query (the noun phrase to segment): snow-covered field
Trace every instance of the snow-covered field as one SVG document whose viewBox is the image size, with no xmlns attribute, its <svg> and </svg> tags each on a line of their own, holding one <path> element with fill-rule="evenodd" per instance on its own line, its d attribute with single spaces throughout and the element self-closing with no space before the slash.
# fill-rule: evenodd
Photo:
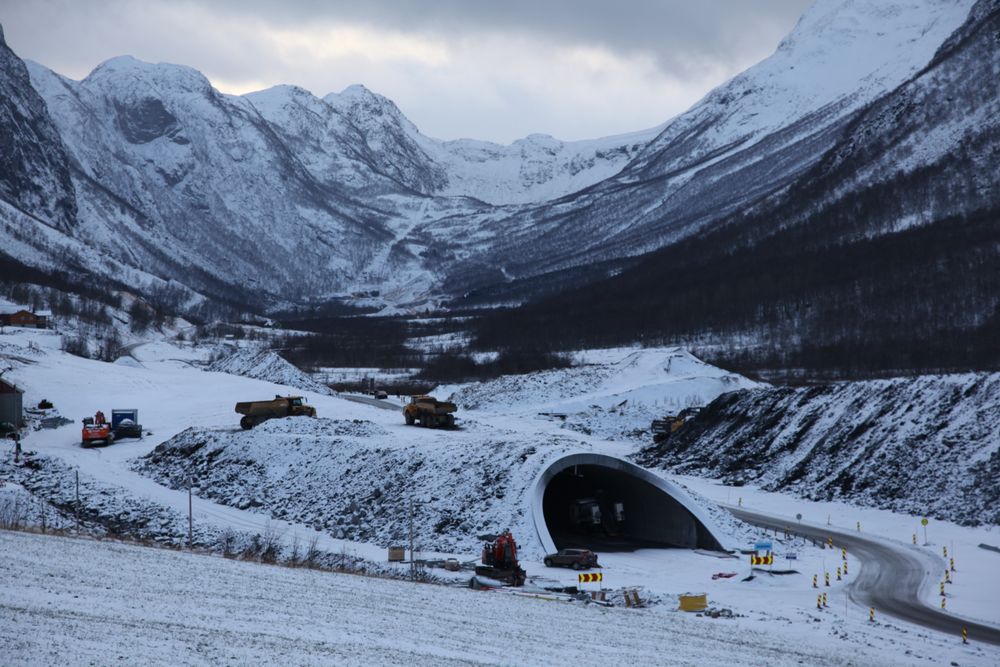
<svg viewBox="0 0 1000 667">
<path fill-rule="evenodd" d="M 489 664 L 617 663 L 632 660 L 647 664 L 859 664 L 857 651 L 864 650 L 864 664 L 998 664 L 999 651 L 882 617 L 870 625 L 866 610 L 848 601 L 843 582 L 831 581 L 828 607 L 818 611 L 810 575 L 834 570 L 841 554 L 773 534 L 778 567 L 791 567 L 797 574 L 740 580 L 750 571 L 747 561 L 690 551 L 660 550 L 600 555 L 607 590 L 637 589 L 654 604 L 647 610 L 604 609 L 561 602 L 274 567 L 106 543 L 0 534 L 4 553 L 16 554 L 0 593 L 4 643 L 16 647 L 15 662 L 33 664 L 61 654 L 71 663 L 112 661 L 189 663 L 286 659 L 294 663 L 483 662 Z M 226 482 L 199 460 L 206 491 L 196 485 L 193 504 L 196 543 L 209 548 L 221 530 L 280 534 L 286 543 L 316 539 L 320 549 L 378 563 L 379 571 L 392 573 L 385 559 L 387 541 L 401 536 L 398 513 L 359 512 L 387 492 L 406 499 L 414 490 L 383 488 L 378 472 L 391 481 L 410 457 L 461 454 L 487 446 L 510 452 L 588 451 L 626 457 L 636 444 L 566 426 L 574 422 L 536 415 L 594 404 L 605 422 L 640 420 L 619 404 L 646 403 L 658 410 L 688 400 L 707 401 L 725 389 L 749 384 L 676 350 L 610 351 L 588 354 L 591 364 L 555 375 L 532 376 L 499 384 L 453 388 L 459 397 L 492 390 L 497 400 L 460 412 L 462 429 L 452 432 L 404 427 L 399 413 L 306 391 L 322 419 L 274 422 L 246 434 L 239 431 L 232 404 L 294 391 L 262 380 L 200 370 L 188 362 L 199 353 L 162 343 L 135 347 L 132 364 L 105 364 L 61 354 L 57 335 L 8 328 L 0 337 L 0 363 L 12 368 L 4 375 L 24 388 L 26 407 L 47 397 L 73 425 L 30 432 L 23 443 L 62 486 L 33 483 L 28 470 L 12 466 L 10 449 L 0 455 L 0 475 L 18 479 L 38 497 L 67 504 L 72 495 L 69 471 L 79 469 L 85 507 L 104 517 L 146 511 L 157 515 L 158 542 L 185 542 L 188 496 L 185 484 L 135 469 L 159 444 L 201 433 L 234 452 L 243 447 L 247 479 L 237 473 L 226 485 L 249 487 L 264 479 L 260 501 L 214 492 Z M 577 584 L 575 571 L 545 568 L 517 512 L 528 513 L 530 474 L 520 483 L 516 468 L 502 482 L 506 497 L 483 507 L 467 490 L 489 466 L 490 456 L 472 457 L 455 468 L 403 476 L 423 483 L 416 496 L 428 520 L 451 518 L 474 534 L 512 527 L 525 544 L 525 564 L 534 587 Z M 1000 555 L 977 548 L 978 542 L 998 544 L 996 529 L 969 529 L 936 522 L 928 528 L 933 551 L 948 541 L 957 569 L 948 608 L 971 618 L 1000 623 L 992 568 Z M 727 487 L 695 478 L 678 479 L 699 496 L 749 505 L 791 517 L 799 510 L 815 523 L 826 512 L 841 527 L 861 520 L 863 529 L 908 544 L 916 518 Z M 89 450 L 79 448 L 79 418 L 117 407 L 136 407 L 149 437 Z M 678 593 L 707 592 L 711 605 L 737 613 L 735 619 L 708 619 L 675 612 Z M 476 559 L 475 539 L 457 539 L 420 538 L 424 556 Z M 348 492 L 359 496 L 357 522 L 327 524 L 320 509 Z M 721 526 L 728 536 L 749 548 L 762 532 L 729 519 Z M 279 504 L 272 495 L 281 491 L 282 467 L 289 490 Z M 338 464 L 309 473 L 308 460 Z M 30 638 L 51 637 L 51 649 Z M 304 431 L 322 426 L 330 432 L 310 435 Z M 110 637 L 96 629 L 118 627 Z M 321 446 L 346 448 L 322 454 Z"/>
<path fill-rule="evenodd" d="M 830 612 L 816 612 L 808 623 L 790 619 L 758 620 L 755 612 L 746 618 L 712 619 L 661 608 L 643 609 L 609 608 L 544 599 L 314 571 L 265 566 L 213 557 L 105 542 L 0 532 L 0 549 L 6 555 L 0 591 L 0 641 L 5 647 L 5 664 L 196 664 L 245 663 L 405 665 L 708 664 L 832 665 L 983 664 L 996 657 L 976 646 L 938 645 L 928 652 L 901 644 L 902 636 L 889 625 L 835 620 Z M 863 658 L 857 654 L 857 644 L 864 646 Z"/>
</svg>

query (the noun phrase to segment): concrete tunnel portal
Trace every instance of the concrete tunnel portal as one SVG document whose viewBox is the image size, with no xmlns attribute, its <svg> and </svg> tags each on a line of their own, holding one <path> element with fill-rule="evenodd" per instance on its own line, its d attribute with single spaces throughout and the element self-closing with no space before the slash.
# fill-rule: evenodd
<svg viewBox="0 0 1000 667">
<path fill-rule="evenodd" d="M 679 486 L 640 467 L 618 458 L 596 454 L 575 454 L 560 459 L 548 467 L 536 483 L 534 509 L 535 526 L 540 540 L 547 552 L 569 547 L 588 548 L 598 552 L 633 551 L 642 548 L 676 548 L 725 550 L 711 519 Z"/>
</svg>

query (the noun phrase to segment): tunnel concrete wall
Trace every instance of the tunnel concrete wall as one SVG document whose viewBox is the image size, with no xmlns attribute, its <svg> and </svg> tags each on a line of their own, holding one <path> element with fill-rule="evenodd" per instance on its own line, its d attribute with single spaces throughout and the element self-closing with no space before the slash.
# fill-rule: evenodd
<svg viewBox="0 0 1000 667">
<path fill-rule="evenodd" d="M 648 487 L 648 493 L 654 494 L 659 493 L 665 496 L 659 499 L 662 504 L 658 509 L 646 511 L 630 509 L 630 518 L 637 536 L 682 545 L 710 542 L 714 548 L 726 549 L 724 534 L 715 524 L 711 517 L 679 486 L 647 470 L 622 459 L 607 455 L 591 453 L 577 453 L 567 455 L 552 462 L 544 469 L 535 482 L 531 497 L 533 522 L 537 537 L 544 550 L 549 553 L 558 550 L 545 518 L 544 501 L 547 488 L 556 476 L 574 466 L 590 466 L 607 469 L 645 483 L 639 486 Z"/>
</svg>

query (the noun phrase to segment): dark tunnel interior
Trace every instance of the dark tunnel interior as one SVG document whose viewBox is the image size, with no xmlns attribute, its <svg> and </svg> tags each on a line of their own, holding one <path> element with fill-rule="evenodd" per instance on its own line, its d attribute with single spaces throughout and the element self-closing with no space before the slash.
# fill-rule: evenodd
<svg viewBox="0 0 1000 667">
<path fill-rule="evenodd" d="M 603 552 L 632 551 L 641 548 L 698 548 L 721 550 L 721 546 L 700 521 L 665 491 L 637 477 L 615 469 L 598 465 L 579 465 L 569 467 L 555 475 L 546 486 L 543 498 L 544 519 L 556 548 L 579 547 Z"/>
</svg>

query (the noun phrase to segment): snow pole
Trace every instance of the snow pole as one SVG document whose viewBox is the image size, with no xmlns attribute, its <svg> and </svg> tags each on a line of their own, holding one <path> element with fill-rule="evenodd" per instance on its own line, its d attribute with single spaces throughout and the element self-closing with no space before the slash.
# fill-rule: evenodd
<svg viewBox="0 0 1000 667">
<path fill-rule="evenodd" d="M 193 549 L 193 511 L 192 488 L 192 480 L 189 475 L 188 482 L 188 538 L 188 548 Z"/>
<path fill-rule="evenodd" d="M 76 534 L 79 534 L 80 530 L 80 514 L 79 509 L 80 509 L 79 486 L 79 473 L 78 469 L 75 473 L 75 512 L 76 530 Z"/>
</svg>

